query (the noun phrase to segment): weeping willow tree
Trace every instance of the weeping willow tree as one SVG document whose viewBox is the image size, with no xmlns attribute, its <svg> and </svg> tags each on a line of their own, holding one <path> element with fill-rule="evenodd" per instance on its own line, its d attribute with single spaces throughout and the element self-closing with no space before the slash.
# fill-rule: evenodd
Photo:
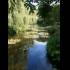
<svg viewBox="0 0 70 70">
<path fill-rule="evenodd" d="M 35 22 L 36 18 L 35 20 L 36 15 L 34 14 L 30 15 L 32 14 L 29 15 L 29 9 L 28 11 L 25 7 L 25 0 L 8 0 L 8 34 L 11 35 L 22 33 L 24 33 L 28 27 L 29 24 L 31 23 L 35 23 Z"/>
</svg>

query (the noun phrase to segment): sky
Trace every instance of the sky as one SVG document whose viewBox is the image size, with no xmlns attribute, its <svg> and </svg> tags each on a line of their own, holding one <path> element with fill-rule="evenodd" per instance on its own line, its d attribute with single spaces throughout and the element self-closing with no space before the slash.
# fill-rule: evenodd
<svg viewBox="0 0 70 70">
<path fill-rule="evenodd" d="M 51 6 L 56 5 L 60 5 L 60 3 L 58 1 L 57 3 L 55 2 L 58 0 L 54 1 L 49 5 Z M 36 6 L 37 10 L 38 8 L 38 3 L 36 2 L 31 2 L 32 4 Z M 34 1 L 35 1 L 36 0 L 34 0 Z M 56 4 L 55 5 L 55 3 L 56 3 Z"/>
</svg>

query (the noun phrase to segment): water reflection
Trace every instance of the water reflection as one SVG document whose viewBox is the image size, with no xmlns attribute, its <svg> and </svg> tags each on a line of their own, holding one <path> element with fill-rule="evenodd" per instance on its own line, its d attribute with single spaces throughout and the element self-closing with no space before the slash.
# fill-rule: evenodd
<svg viewBox="0 0 70 70">
<path fill-rule="evenodd" d="M 46 52 L 47 54 L 46 48 L 46 44 L 48 43 L 44 42 L 40 42 L 35 40 L 34 41 L 33 47 L 29 48 L 28 53 L 28 69 L 26 70 L 52 70 L 52 66 L 49 62 L 47 57 L 46 59 Z"/>
</svg>

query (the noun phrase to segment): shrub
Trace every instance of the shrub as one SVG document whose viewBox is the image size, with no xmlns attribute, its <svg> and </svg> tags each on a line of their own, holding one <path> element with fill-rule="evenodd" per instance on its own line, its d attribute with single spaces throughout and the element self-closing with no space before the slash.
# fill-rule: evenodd
<svg viewBox="0 0 70 70">
<path fill-rule="evenodd" d="M 48 41 L 48 45 L 47 43 L 48 47 L 48 57 L 53 65 L 58 69 L 60 68 L 60 64 L 59 66 L 60 60 L 60 31 L 59 30 L 57 31 L 52 35 L 50 37 Z"/>
</svg>

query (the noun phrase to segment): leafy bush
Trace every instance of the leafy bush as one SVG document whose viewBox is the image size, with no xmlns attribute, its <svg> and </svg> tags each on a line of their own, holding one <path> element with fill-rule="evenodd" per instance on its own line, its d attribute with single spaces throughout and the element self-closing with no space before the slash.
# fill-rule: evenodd
<svg viewBox="0 0 70 70">
<path fill-rule="evenodd" d="M 60 68 L 60 64 L 59 66 L 60 62 L 60 31 L 59 30 L 57 31 L 52 35 L 50 37 L 48 41 L 48 45 L 47 43 L 48 47 L 48 57 L 53 65 L 58 69 Z"/>
</svg>

